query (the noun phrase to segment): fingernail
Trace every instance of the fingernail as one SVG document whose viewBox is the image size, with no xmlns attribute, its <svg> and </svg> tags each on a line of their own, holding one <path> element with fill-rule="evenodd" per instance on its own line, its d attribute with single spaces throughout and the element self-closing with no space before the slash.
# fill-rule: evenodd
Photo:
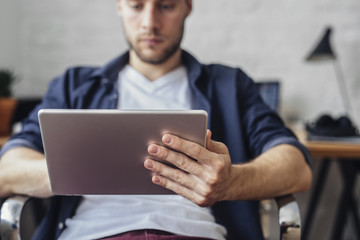
<svg viewBox="0 0 360 240">
<path fill-rule="evenodd" d="M 155 145 L 150 145 L 148 148 L 148 152 L 154 154 L 156 154 L 158 151 L 158 147 Z"/>
<path fill-rule="evenodd" d="M 154 183 L 160 183 L 160 178 L 159 177 L 155 175 L 156 176 L 152 176 L 154 177 L 152 178 Z"/>
<path fill-rule="evenodd" d="M 162 140 L 164 140 L 162 141 L 166 144 L 170 144 L 172 140 L 172 138 L 168 135 L 164 135 Z"/>
<path fill-rule="evenodd" d="M 147 160 L 146 160 L 144 164 L 146 168 L 151 169 L 153 168 L 153 163 L 151 161 Z"/>
</svg>

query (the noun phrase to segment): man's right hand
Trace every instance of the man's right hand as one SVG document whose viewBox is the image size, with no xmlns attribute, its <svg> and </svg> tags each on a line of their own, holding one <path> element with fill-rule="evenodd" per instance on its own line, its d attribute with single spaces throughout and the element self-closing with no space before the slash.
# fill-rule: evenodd
<svg viewBox="0 0 360 240">
<path fill-rule="evenodd" d="M 48 175 L 47 166 L 44 154 L 40 153 L 29 148 L 21 147 L 16 147 L 4 153 L 0 160 L 0 197 L 5 197 L 13 195 L 27 195 L 27 196 L 44 198 L 49 197 L 54 195 L 51 190 L 49 177 Z"/>
</svg>

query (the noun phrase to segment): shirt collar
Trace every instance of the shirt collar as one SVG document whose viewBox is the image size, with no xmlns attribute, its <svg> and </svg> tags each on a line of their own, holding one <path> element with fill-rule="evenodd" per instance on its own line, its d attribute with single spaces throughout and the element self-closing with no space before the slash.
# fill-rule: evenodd
<svg viewBox="0 0 360 240">
<path fill-rule="evenodd" d="M 116 58 L 104 66 L 105 67 L 100 68 L 93 72 L 93 73 L 90 78 L 96 78 L 100 77 L 102 78 L 106 78 L 111 82 L 115 82 L 117 79 L 120 71 L 129 61 L 129 52 L 125 52 L 125 53 Z M 187 68 L 189 80 L 194 84 L 200 75 L 201 71 L 201 64 L 191 55 L 187 52 L 183 50 L 182 53 L 182 61 L 185 67 Z"/>
<path fill-rule="evenodd" d="M 183 65 L 187 68 L 188 75 L 189 85 L 192 90 L 192 93 L 196 95 L 194 99 L 198 99 L 193 104 L 194 109 L 205 109 L 210 115 L 211 109 L 210 104 L 206 96 L 209 92 L 209 88 L 208 79 L 201 77 L 202 75 L 203 65 L 199 62 L 190 54 L 184 50 L 182 50 L 182 61 Z M 120 71 L 128 64 L 129 60 L 129 52 L 127 51 L 107 64 L 103 67 L 95 70 L 91 76 L 91 78 L 100 78 L 104 80 L 108 83 L 108 86 L 116 84 L 118 77 Z M 209 120 L 209 127 L 210 125 L 210 118 Z"/>
<path fill-rule="evenodd" d="M 91 78 L 100 78 L 107 79 L 110 83 L 114 83 L 118 80 L 118 75 L 121 70 L 129 61 L 129 52 L 125 52 L 125 53 L 116 58 L 104 66 L 94 71 L 90 77 Z"/>
<path fill-rule="evenodd" d="M 190 88 L 194 90 L 193 94 L 197 95 L 194 98 L 198 100 L 192 104 L 195 109 L 203 109 L 207 111 L 209 115 L 211 111 L 211 107 L 207 97 L 206 96 L 209 91 L 210 86 L 208 83 L 209 79 L 202 77 L 203 65 L 195 59 L 192 55 L 187 52 L 183 50 L 182 55 L 182 61 L 183 63 L 187 69 Z M 210 124 L 210 118 L 209 120 L 209 126 Z"/>
</svg>

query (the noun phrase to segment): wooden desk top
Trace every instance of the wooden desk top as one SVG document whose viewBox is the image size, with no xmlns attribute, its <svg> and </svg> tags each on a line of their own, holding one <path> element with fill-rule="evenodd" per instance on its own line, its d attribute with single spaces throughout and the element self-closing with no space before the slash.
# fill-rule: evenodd
<svg viewBox="0 0 360 240">
<path fill-rule="evenodd" d="M 360 144 L 355 143 L 339 142 L 312 141 L 306 140 L 306 131 L 298 131 L 294 130 L 299 139 L 309 150 L 312 156 L 313 157 L 317 157 L 322 158 L 326 157 L 335 158 L 356 158 L 360 160 Z"/>
</svg>

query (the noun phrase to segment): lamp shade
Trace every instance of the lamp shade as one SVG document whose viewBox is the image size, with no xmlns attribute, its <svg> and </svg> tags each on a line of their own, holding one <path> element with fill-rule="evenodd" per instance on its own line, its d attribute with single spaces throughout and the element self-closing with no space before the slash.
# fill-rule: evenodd
<svg viewBox="0 0 360 240">
<path fill-rule="evenodd" d="M 327 60 L 336 59 L 335 53 L 333 52 L 330 41 L 330 38 L 332 30 L 331 27 L 327 27 L 327 28 L 323 36 L 320 41 L 311 53 L 306 59 L 308 61 Z"/>
<path fill-rule="evenodd" d="M 337 60 L 337 58 L 333 50 L 332 49 L 330 39 L 332 31 L 332 27 L 327 27 L 325 32 L 323 36 L 319 42 L 311 53 L 306 59 L 306 61 L 310 61 L 315 62 L 313 61 L 333 60 Z M 350 114 L 351 112 L 351 107 L 349 94 L 348 94 L 343 72 L 339 63 L 339 61 L 332 61 L 334 64 L 335 71 L 342 102 L 343 104 L 346 115 Z"/>
</svg>

